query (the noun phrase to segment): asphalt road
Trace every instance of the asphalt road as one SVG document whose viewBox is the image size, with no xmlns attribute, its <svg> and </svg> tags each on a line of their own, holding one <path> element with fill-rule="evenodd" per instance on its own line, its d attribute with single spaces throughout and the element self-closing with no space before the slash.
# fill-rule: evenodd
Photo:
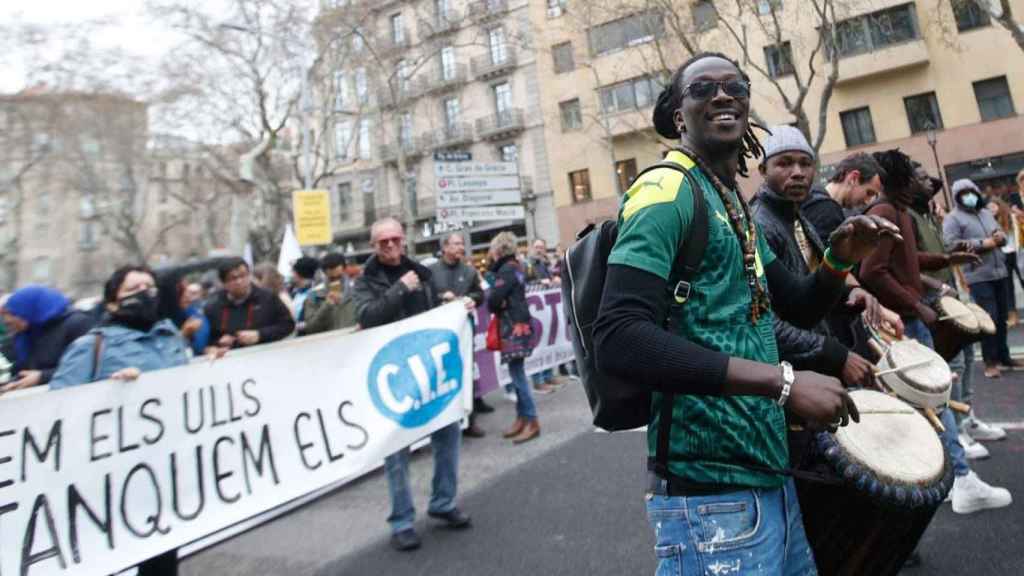
<svg viewBox="0 0 1024 576">
<path fill-rule="evenodd" d="M 643 509 L 643 435 L 639 433 L 602 434 L 591 431 L 585 399 L 578 384 L 568 384 L 563 391 L 538 399 L 544 432 L 540 440 L 517 448 L 500 439 L 500 431 L 512 418 L 512 405 L 499 397 L 490 399 L 500 410 L 481 419 L 491 434 L 487 439 L 464 442 L 460 477 L 461 506 L 473 515 L 474 528 L 461 532 L 446 531 L 421 518 L 416 524 L 425 545 L 416 552 L 397 554 L 388 546 L 386 479 L 378 472 L 296 512 L 193 556 L 184 563 L 183 574 L 360 576 L 395 575 L 613 575 L 654 573 L 653 540 Z M 1024 574 L 1024 430 L 1017 428 L 1006 441 L 988 444 L 993 458 L 973 464 L 982 479 L 1009 488 L 1018 500 L 1008 508 L 965 516 L 954 514 L 947 505 L 937 514 L 919 546 L 925 562 L 918 568 L 904 570 L 909 575 Z M 1024 372 L 1008 375 L 997 381 L 984 381 L 976 364 L 976 409 L 989 419 L 1020 424 L 1024 417 Z M 414 494 L 421 509 L 427 500 L 431 458 L 425 449 L 413 459 Z"/>
</svg>

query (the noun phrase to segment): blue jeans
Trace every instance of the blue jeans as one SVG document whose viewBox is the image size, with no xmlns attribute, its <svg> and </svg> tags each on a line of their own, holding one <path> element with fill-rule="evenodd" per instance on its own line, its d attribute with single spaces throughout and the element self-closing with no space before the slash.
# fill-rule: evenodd
<svg viewBox="0 0 1024 576">
<path fill-rule="evenodd" d="M 460 423 L 456 422 L 434 432 L 431 436 L 431 446 L 434 463 L 431 498 L 428 507 L 428 512 L 439 513 L 448 512 L 455 508 L 455 500 L 457 488 L 459 451 L 461 439 Z M 415 518 L 415 510 L 409 484 L 408 471 L 409 449 L 405 448 L 389 456 L 385 460 L 392 511 L 387 520 L 394 534 L 413 527 Z"/>
<path fill-rule="evenodd" d="M 721 575 L 812 576 L 817 574 L 815 561 L 804 530 L 802 517 L 793 480 L 788 478 L 782 488 L 749 490 L 708 496 L 670 497 L 649 494 L 646 503 L 649 521 L 656 534 L 655 553 L 658 559 L 657 576 L 697 575 L 716 576 Z"/>
<path fill-rule="evenodd" d="M 522 359 L 508 361 L 508 367 L 517 398 L 516 403 L 516 412 L 518 417 L 532 420 L 537 418 L 537 414 L 535 404 L 532 397 L 532 392 L 525 371 L 525 359 Z"/>
<path fill-rule="evenodd" d="M 982 341 L 983 360 L 987 366 L 1011 362 L 1007 338 L 1007 320 L 1008 308 L 1006 284 L 1004 280 L 994 280 L 992 281 L 975 283 L 970 285 L 971 294 L 976 303 L 980 306 L 990 315 L 996 326 L 996 334 L 983 336 Z"/>
<path fill-rule="evenodd" d="M 553 380 L 553 369 L 548 369 L 531 375 L 531 379 L 534 386 L 536 386 Z"/>
<path fill-rule="evenodd" d="M 946 408 L 939 416 L 945 431 L 939 434 L 944 446 L 949 453 L 955 476 L 965 476 L 970 472 L 965 453 L 958 437 L 958 428 L 951 409 Z M 903 318 L 905 336 L 912 338 L 934 350 L 934 343 L 930 332 L 927 327 L 919 318 Z"/>
<path fill-rule="evenodd" d="M 970 405 L 973 398 L 973 372 L 972 368 L 975 356 L 973 344 L 964 347 L 949 363 L 950 368 L 959 376 L 954 383 L 951 392 L 951 399 Z M 958 424 L 963 421 L 964 415 L 957 413 L 954 416 Z"/>
</svg>

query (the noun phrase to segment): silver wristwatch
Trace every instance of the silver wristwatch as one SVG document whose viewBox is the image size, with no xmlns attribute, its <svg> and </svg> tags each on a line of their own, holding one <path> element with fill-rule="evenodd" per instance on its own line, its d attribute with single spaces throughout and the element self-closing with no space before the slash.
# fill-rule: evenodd
<svg viewBox="0 0 1024 576">
<path fill-rule="evenodd" d="M 777 405 L 781 407 L 785 405 L 790 395 L 792 386 L 795 380 L 795 375 L 792 365 L 786 361 L 782 361 L 780 364 L 782 386 L 779 397 L 776 401 Z"/>
</svg>

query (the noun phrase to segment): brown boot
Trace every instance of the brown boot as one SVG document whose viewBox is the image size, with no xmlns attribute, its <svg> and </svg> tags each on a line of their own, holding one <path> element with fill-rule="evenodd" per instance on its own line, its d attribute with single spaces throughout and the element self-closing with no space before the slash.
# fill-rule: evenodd
<svg viewBox="0 0 1024 576">
<path fill-rule="evenodd" d="M 519 434 L 513 438 L 513 444 L 519 444 L 524 443 L 538 437 L 540 434 L 540 429 L 539 422 L 536 418 L 527 422 L 525 426 Z"/>
<path fill-rule="evenodd" d="M 503 435 L 504 438 L 512 438 L 518 436 L 526 426 L 527 420 L 521 417 L 517 417 L 512 427 L 507 431 Z"/>
</svg>

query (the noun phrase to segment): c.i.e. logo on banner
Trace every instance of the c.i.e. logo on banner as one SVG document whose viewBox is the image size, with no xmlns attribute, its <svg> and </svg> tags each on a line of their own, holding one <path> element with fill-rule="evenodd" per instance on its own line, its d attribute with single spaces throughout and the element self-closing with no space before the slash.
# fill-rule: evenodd
<svg viewBox="0 0 1024 576">
<path fill-rule="evenodd" d="M 370 365 L 368 382 L 371 399 L 380 412 L 403 427 L 412 428 L 424 425 L 443 411 L 453 398 L 457 397 L 462 385 L 464 368 L 457 334 L 451 330 L 432 329 L 418 331 L 403 335 L 385 345 L 376 355 Z"/>
</svg>

